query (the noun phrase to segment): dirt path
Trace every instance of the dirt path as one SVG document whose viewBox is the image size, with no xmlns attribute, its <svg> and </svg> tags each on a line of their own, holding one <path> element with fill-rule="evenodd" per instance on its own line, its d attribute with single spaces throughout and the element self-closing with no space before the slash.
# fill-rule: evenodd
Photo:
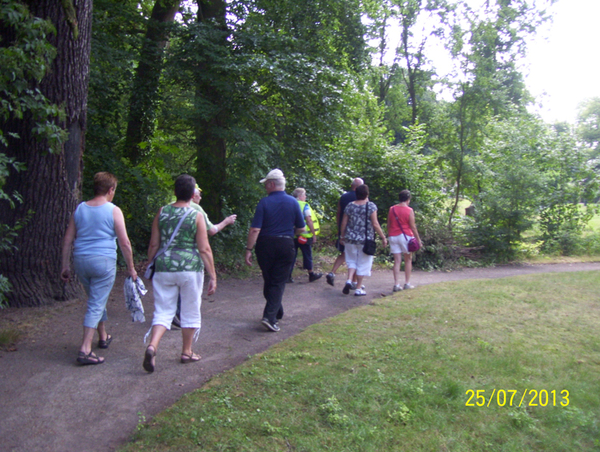
<svg viewBox="0 0 600 452">
<path fill-rule="evenodd" d="M 376 271 L 366 282 L 368 295 L 364 297 L 345 296 L 341 293 L 343 274 L 338 275 L 335 288 L 326 284 L 325 278 L 309 285 L 306 276 L 296 278 L 297 282 L 287 286 L 284 298 L 285 316 L 281 323 L 281 333 L 268 333 L 259 323 L 264 305 L 261 279 L 220 281 L 217 294 L 203 301 L 202 312 L 204 323 L 195 350 L 203 356 L 199 364 L 182 365 L 178 363 L 181 341 L 180 331 L 171 331 L 166 334 L 157 355 L 157 371 L 149 375 L 141 367 L 144 349 L 143 338 L 150 325 L 152 310 L 152 292 L 145 296 L 146 324 L 132 323 L 124 305 L 122 293 L 122 275 L 118 278 L 110 298 L 108 329 L 114 338 L 109 350 L 103 351 L 106 362 L 99 366 L 78 366 L 75 360 L 81 335 L 84 303 L 75 301 L 35 310 L 0 310 L 0 321 L 32 331 L 12 352 L 0 351 L 0 451 L 111 451 L 129 439 L 142 416 L 147 419 L 174 403 L 184 394 L 202 386 L 208 379 L 243 362 L 248 356 L 264 351 L 272 345 L 298 333 L 310 325 L 383 295 L 391 295 L 392 282 L 391 271 Z M 600 263 L 523 266 L 506 266 L 482 269 L 469 269 L 453 272 L 415 272 L 412 281 L 416 286 L 460 279 L 495 278 L 531 273 L 600 270 Z"/>
</svg>

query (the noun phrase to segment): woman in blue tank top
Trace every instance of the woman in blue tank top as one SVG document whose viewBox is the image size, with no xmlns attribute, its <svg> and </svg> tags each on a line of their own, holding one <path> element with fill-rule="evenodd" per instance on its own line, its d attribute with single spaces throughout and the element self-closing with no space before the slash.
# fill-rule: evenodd
<svg viewBox="0 0 600 452">
<path fill-rule="evenodd" d="M 105 323 L 107 319 L 106 305 L 115 280 L 116 272 L 116 240 L 118 242 L 126 262 L 129 275 L 135 280 L 137 276 L 133 261 L 132 247 L 128 237 L 122 211 L 112 203 L 117 185 L 117 177 L 107 172 L 99 172 L 94 177 L 94 199 L 79 204 L 71 218 L 63 242 L 61 279 L 66 282 L 71 278 L 70 257 L 73 249 L 75 271 L 88 296 L 87 307 L 83 327 L 83 338 L 77 360 L 81 364 L 101 364 L 105 359 L 96 355 L 92 350 L 92 344 L 95 332 L 99 335 L 98 348 L 107 349 L 113 338 L 106 332 Z"/>
</svg>

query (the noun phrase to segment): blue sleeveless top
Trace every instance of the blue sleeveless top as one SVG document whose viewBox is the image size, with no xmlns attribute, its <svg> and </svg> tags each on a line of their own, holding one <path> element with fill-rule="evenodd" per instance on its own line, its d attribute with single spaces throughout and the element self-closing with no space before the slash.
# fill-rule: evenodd
<svg viewBox="0 0 600 452">
<path fill-rule="evenodd" d="M 74 243 L 74 256 L 89 255 L 97 255 L 111 257 L 116 259 L 116 236 L 113 215 L 113 211 L 115 207 L 114 203 L 108 202 L 100 206 L 89 206 L 83 201 L 77 208 L 74 214 L 74 219 L 76 227 L 76 235 Z"/>
</svg>

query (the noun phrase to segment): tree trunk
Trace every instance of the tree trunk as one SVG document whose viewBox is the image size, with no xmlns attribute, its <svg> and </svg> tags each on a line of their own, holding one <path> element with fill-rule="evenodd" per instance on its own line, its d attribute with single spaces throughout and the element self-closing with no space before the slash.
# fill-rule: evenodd
<svg viewBox="0 0 600 452">
<path fill-rule="evenodd" d="M 164 51 L 168 43 L 168 24 L 172 23 L 180 7 L 180 0 L 156 0 L 152 11 L 134 80 L 130 101 L 130 109 L 125 144 L 125 154 L 134 165 L 140 162 L 143 156 L 148 154 L 149 147 L 141 148 L 140 143 L 148 142 L 152 137 L 154 132 L 159 90 L 159 84 L 164 62 Z"/>
<path fill-rule="evenodd" d="M 226 141 L 222 134 L 227 125 L 229 114 L 225 106 L 226 102 L 218 87 L 214 86 L 210 77 L 200 77 L 196 87 L 196 97 L 211 104 L 220 106 L 217 112 L 213 117 L 200 119 L 196 123 L 195 137 L 197 157 L 196 164 L 196 179 L 203 191 L 203 206 L 209 217 L 218 222 L 222 212 L 222 191 L 227 177 L 226 172 Z M 198 22 L 214 20 L 222 31 L 227 31 L 225 16 L 226 12 L 226 3 L 222 0 L 198 0 Z M 199 69 L 200 73 L 208 74 L 212 69 L 208 57 Z M 217 45 L 227 46 L 227 34 L 223 33 L 221 42 L 215 43 Z"/>
<path fill-rule="evenodd" d="M 18 133 L 20 139 L 9 138 L 9 147 L 2 152 L 26 164 L 27 170 L 23 172 L 12 172 L 6 180 L 5 191 L 15 190 L 22 195 L 24 201 L 12 210 L 6 202 L 0 203 L 0 218 L 10 226 L 26 218 L 26 223 L 15 242 L 18 251 L 0 254 L 0 273 L 6 275 L 14 288 L 8 296 L 10 307 L 37 306 L 81 296 L 82 292 L 79 283 L 75 281 L 65 284 L 60 279 L 61 245 L 68 221 L 80 198 L 81 188 L 82 160 L 86 122 L 87 94 L 91 38 L 92 0 L 71 0 L 74 10 L 62 5 L 66 3 L 52 0 L 29 1 L 30 11 L 34 16 L 51 20 L 58 32 L 50 37 L 51 44 L 57 48 L 57 56 L 48 75 L 40 82 L 39 89 L 52 103 L 63 106 L 67 119 L 59 125 L 69 132 L 69 137 L 60 154 L 47 154 L 48 144 L 36 141 L 32 136 L 33 121 L 29 115 L 21 120 L 11 120 L 3 124 L 6 131 Z"/>
</svg>

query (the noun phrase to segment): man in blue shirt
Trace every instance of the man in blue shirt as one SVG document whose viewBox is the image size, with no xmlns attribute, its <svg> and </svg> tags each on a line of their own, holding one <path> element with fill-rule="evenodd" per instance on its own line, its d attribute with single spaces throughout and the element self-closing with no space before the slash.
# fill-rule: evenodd
<svg viewBox="0 0 600 452">
<path fill-rule="evenodd" d="M 280 330 L 277 322 L 283 317 L 282 296 L 295 258 L 294 235 L 305 231 L 305 222 L 298 203 L 294 197 L 285 194 L 285 179 L 283 173 L 280 169 L 274 169 L 259 183 L 263 183 L 268 196 L 259 200 L 248 236 L 245 258 L 247 264 L 252 266 L 252 251 L 255 247 L 257 261 L 261 269 L 264 281 L 263 292 L 266 302 L 263 314 L 262 324 L 270 331 L 276 332 Z"/>
</svg>

